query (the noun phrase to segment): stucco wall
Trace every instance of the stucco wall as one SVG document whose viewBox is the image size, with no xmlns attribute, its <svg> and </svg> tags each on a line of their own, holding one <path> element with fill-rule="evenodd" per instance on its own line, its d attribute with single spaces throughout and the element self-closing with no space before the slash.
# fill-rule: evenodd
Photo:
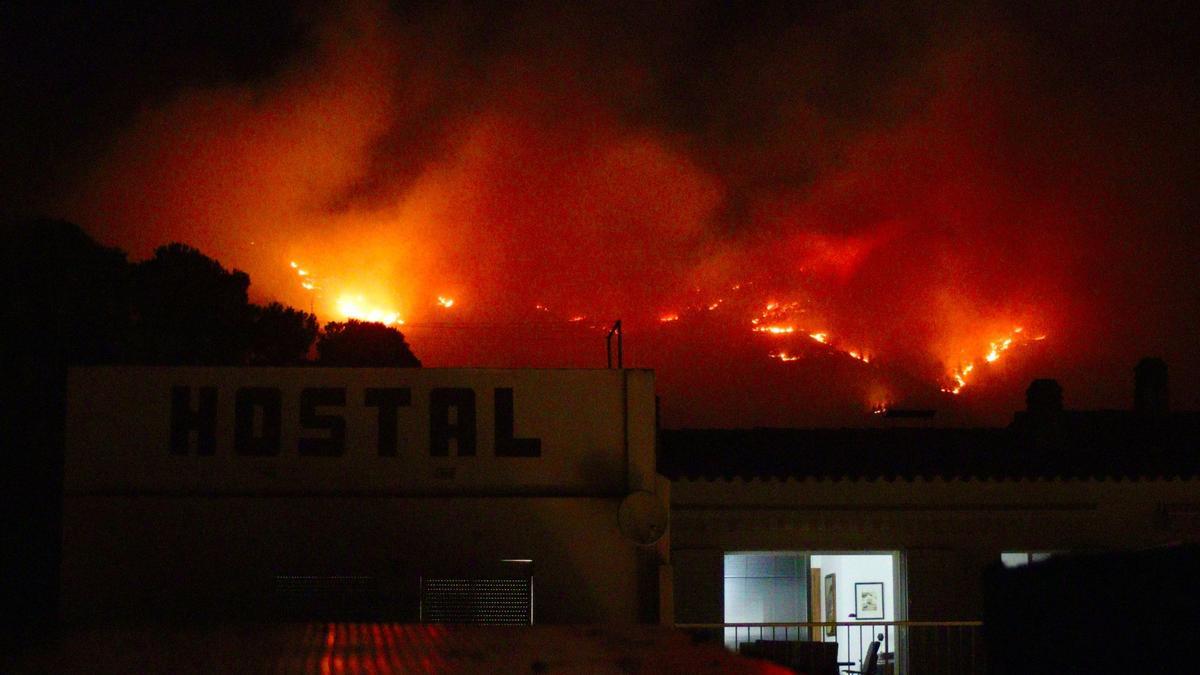
<svg viewBox="0 0 1200 675">
<path fill-rule="evenodd" d="M 534 616 L 537 623 L 620 623 L 640 620 L 638 548 L 617 531 L 617 499 L 524 498 L 344 498 L 68 497 L 64 521 L 63 600 L 68 619 L 169 615 L 252 616 L 271 613 L 274 575 L 363 575 L 377 578 L 394 604 L 394 619 L 416 620 L 420 575 L 452 576 L 486 568 L 504 558 L 533 559 Z"/>
<path fill-rule="evenodd" d="M 534 618 L 538 623 L 617 623 L 652 620 L 658 609 L 659 566 L 667 551 L 634 545 L 619 531 L 618 510 L 623 498 L 635 489 L 656 492 L 654 373 L 640 370 L 375 369 L 275 368 L 106 368 L 74 368 L 70 375 L 63 526 L 62 609 L 68 621 L 97 617 L 210 616 L 222 618 L 272 615 L 276 576 L 362 576 L 378 586 L 386 619 L 417 620 L 420 576 L 484 576 L 503 559 L 532 559 Z"/>
</svg>

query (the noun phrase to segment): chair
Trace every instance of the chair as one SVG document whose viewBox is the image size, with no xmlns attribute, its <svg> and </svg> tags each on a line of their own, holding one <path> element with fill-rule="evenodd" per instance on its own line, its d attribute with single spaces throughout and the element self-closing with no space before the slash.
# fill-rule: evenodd
<svg viewBox="0 0 1200 675">
<path fill-rule="evenodd" d="M 878 652 L 883 638 L 883 634 L 878 634 L 875 640 L 871 642 L 864 656 L 859 670 L 848 669 L 843 672 L 854 675 L 878 675 Z"/>
</svg>

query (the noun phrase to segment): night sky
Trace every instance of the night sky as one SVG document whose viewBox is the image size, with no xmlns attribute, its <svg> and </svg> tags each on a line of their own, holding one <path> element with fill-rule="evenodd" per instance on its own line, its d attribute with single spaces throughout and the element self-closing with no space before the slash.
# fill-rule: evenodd
<svg viewBox="0 0 1200 675">
<path fill-rule="evenodd" d="M 0 7 L 3 91 L 0 104 L 0 215 L 63 217 L 140 260 L 168 241 L 183 241 L 251 275 L 253 300 L 278 299 L 332 320 L 355 314 L 396 315 L 426 366 L 603 366 L 603 335 L 614 318 L 625 321 L 626 365 L 656 368 L 666 426 L 851 425 L 871 423 L 873 406 L 937 407 L 945 424 L 1006 423 L 1032 377 L 1058 377 L 1069 407 L 1129 407 L 1133 366 L 1142 355 L 1162 356 L 1170 365 L 1174 407 L 1200 407 L 1200 269 L 1200 40 L 1191 3 L 1044 3 L 514 3 L 223 3 L 9 3 Z"/>
</svg>

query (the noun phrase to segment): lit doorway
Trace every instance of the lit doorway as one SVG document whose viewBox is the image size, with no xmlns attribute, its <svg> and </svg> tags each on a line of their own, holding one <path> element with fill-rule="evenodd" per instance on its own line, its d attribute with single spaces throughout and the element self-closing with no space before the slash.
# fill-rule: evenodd
<svg viewBox="0 0 1200 675">
<path fill-rule="evenodd" d="M 897 644 L 895 627 L 889 624 L 897 619 L 896 567 L 897 552 L 823 552 L 810 554 L 810 584 L 813 588 L 812 608 L 820 607 L 819 621 L 847 625 L 823 627 L 821 640 L 838 642 L 838 662 L 858 664 L 867 652 L 871 643 L 878 639 L 881 643 L 878 649 L 880 665 L 893 664 Z"/>
<path fill-rule="evenodd" d="M 887 624 L 897 619 L 897 552 L 760 551 L 728 552 L 724 557 L 724 623 L 729 624 L 767 624 L 761 627 L 725 628 L 725 641 L 732 649 L 741 643 L 759 640 L 773 640 L 837 642 L 838 662 L 857 666 L 873 641 L 881 636 L 879 650 L 881 664 L 894 663 L 897 637 L 895 627 Z M 816 622 L 840 623 L 845 625 L 806 628 L 780 625 Z"/>
</svg>

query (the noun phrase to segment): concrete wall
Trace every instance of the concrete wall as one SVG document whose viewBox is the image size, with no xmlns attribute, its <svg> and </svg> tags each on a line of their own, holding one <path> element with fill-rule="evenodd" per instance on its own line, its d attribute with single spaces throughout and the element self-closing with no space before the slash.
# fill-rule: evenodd
<svg viewBox="0 0 1200 675">
<path fill-rule="evenodd" d="M 675 619 L 677 623 L 722 623 L 724 619 L 723 580 L 723 551 L 719 549 L 707 549 L 673 548 L 671 552 L 674 586 Z"/>
<path fill-rule="evenodd" d="M 655 475 L 654 374 L 635 370 L 584 371 L 270 368 L 83 368 L 70 372 L 63 522 L 62 613 L 70 621 L 111 618 L 272 616 L 277 608 L 276 576 L 367 576 L 377 587 L 382 619 L 417 620 L 421 576 L 486 576 L 504 559 L 532 559 L 534 616 L 537 623 L 619 623 L 654 620 L 659 610 L 659 580 L 669 552 L 667 545 L 639 547 L 622 535 L 617 514 L 624 496 L 642 489 L 667 500 L 670 485 Z M 380 406 L 370 404 L 370 389 L 404 390 L 410 403 L 395 407 L 386 425 Z M 276 413 L 238 408 L 236 402 L 246 389 L 274 392 Z M 437 389 L 473 393 L 475 416 L 465 415 L 463 406 L 435 406 Z M 334 439 L 334 427 L 345 428 L 337 453 L 306 453 L 304 439 Z M 304 391 L 336 389 L 338 400 L 305 412 Z M 505 437 L 540 441 L 537 454 L 501 453 Z M 270 439 L 271 452 L 247 452 L 239 436 Z M 202 453 L 198 416 L 203 416 L 214 442 Z M 475 453 L 461 453 L 464 425 L 473 428 Z M 437 452 L 438 435 L 451 427 L 456 438 Z M 201 409 L 201 388 L 215 404 L 215 414 Z M 181 416 L 176 388 L 189 389 Z M 510 398 L 507 412 L 494 394 L 504 389 Z M 389 427 L 394 432 L 388 453 L 382 438 Z M 188 427 L 180 444 L 179 419 Z"/>
<path fill-rule="evenodd" d="M 376 577 L 390 605 L 385 615 L 398 620 L 417 620 L 420 576 L 455 576 L 493 567 L 504 558 L 533 560 L 534 617 L 537 623 L 616 623 L 644 620 L 639 599 L 639 548 L 622 537 L 617 528 L 618 499 L 520 498 L 406 498 L 86 497 L 68 497 L 64 527 L 63 598 L 68 620 L 155 616 L 251 616 L 272 614 L 274 575 L 356 575 Z"/>
<path fill-rule="evenodd" d="M 203 493 L 385 492 L 391 494 L 550 494 L 571 496 L 624 494 L 631 489 L 653 489 L 655 447 L 653 375 L 650 371 L 439 369 L 99 367 L 71 369 L 68 384 L 67 445 L 64 479 L 66 492 Z"/>
</svg>

